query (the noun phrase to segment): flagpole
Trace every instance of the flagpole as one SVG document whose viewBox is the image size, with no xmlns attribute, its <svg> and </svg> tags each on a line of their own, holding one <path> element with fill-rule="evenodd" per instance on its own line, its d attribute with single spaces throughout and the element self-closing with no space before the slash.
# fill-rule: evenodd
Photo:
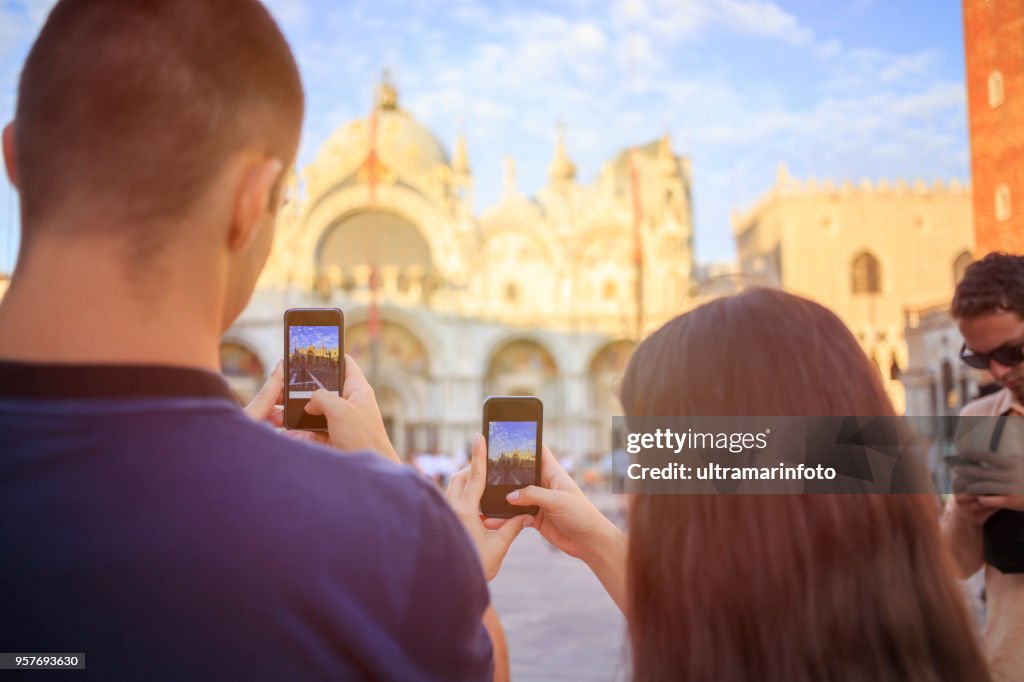
<svg viewBox="0 0 1024 682">
<path fill-rule="evenodd" d="M 644 325 L 644 269 L 642 223 L 643 219 L 639 172 L 636 160 L 636 147 L 630 147 L 628 156 L 633 218 L 633 254 L 635 277 L 635 338 L 639 342 L 642 337 Z M 628 27 L 627 32 L 627 56 L 628 80 L 631 90 L 636 90 L 635 20 L 638 9 L 635 0 L 626 0 L 626 11 Z"/>
<path fill-rule="evenodd" d="M 370 373 L 369 380 L 372 386 L 376 387 L 379 369 L 379 314 L 377 298 L 378 291 L 377 270 L 377 264 L 371 261 L 369 282 L 370 290 L 370 300 L 368 320 L 370 339 Z M 378 112 L 381 105 L 381 101 L 374 101 L 370 116 L 369 125 L 369 149 L 367 158 L 368 182 L 368 204 L 372 207 L 377 205 L 377 187 L 379 167 L 379 162 L 377 154 Z M 388 77 L 385 71 L 384 80 Z"/>
<path fill-rule="evenodd" d="M 638 342 L 643 335 L 644 317 L 644 267 L 642 233 L 642 207 L 639 176 L 635 158 L 635 148 L 629 148 L 629 168 L 633 209 L 633 227 L 635 282 L 636 309 L 635 328 L 635 336 Z"/>
</svg>

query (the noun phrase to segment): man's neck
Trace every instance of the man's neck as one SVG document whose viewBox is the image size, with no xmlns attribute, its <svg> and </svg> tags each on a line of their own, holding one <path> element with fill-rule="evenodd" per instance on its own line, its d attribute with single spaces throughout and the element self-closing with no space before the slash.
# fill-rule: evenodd
<svg viewBox="0 0 1024 682">
<path fill-rule="evenodd" d="M 133 286 L 130 275 L 111 257 L 94 249 L 64 247 L 51 249 L 33 247 L 31 256 L 20 261 L 5 297 L 0 302 L 0 359 L 34 362 L 104 364 L 153 364 L 196 367 L 219 372 L 220 321 L 218 317 L 220 292 L 209 291 L 204 297 L 202 282 L 168 273 L 152 274 Z"/>
</svg>

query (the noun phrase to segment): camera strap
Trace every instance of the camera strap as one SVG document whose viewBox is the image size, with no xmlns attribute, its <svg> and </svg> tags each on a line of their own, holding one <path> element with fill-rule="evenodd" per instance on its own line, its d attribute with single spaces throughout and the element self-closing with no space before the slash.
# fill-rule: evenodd
<svg viewBox="0 0 1024 682">
<path fill-rule="evenodd" d="M 990 440 L 989 451 L 996 452 L 1004 430 L 1008 416 L 1008 414 L 1003 414 L 998 417 Z"/>
</svg>

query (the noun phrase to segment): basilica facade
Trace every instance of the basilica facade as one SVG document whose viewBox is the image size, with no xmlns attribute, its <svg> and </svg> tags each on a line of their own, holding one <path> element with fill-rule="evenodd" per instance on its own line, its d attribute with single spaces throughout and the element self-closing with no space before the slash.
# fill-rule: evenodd
<svg viewBox="0 0 1024 682">
<path fill-rule="evenodd" d="M 345 123 L 323 142 L 313 162 L 292 177 L 270 258 L 248 307 L 223 339 L 223 369 L 241 399 L 252 393 L 282 355 L 282 314 L 287 307 L 341 307 L 346 317 L 345 344 L 374 386 L 393 443 L 400 454 L 461 451 L 481 426 L 481 402 L 487 395 L 538 395 L 545 404 L 545 442 L 562 457 L 577 461 L 606 454 L 611 446 L 611 415 L 621 413 L 615 389 L 637 340 L 687 308 L 694 281 L 690 161 L 674 154 L 668 136 L 622 152 L 602 165 L 595 183 L 582 184 L 561 138 L 553 151 L 548 184 L 531 197 L 517 189 L 514 160 L 506 160 L 504 192 L 499 201 L 478 214 L 473 209 L 474 174 L 465 137 L 449 149 L 400 105 L 396 88 L 385 82 L 379 89 L 371 115 Z"/>
</svg>

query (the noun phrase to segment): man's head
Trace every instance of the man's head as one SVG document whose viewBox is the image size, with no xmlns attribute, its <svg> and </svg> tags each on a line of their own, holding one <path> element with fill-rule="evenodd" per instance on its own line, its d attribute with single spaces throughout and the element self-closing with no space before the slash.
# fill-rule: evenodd
<svg viewBox="0 0 1024 682">
<path fill-rule="evenodd" d="M 969 266 L 955 292 L 952 309 L 968 349 L 977 354 L 988 354 L 1003 348 L 1024 345 L 1024 256 L 993 252 Z M 1013 391 L 1019 401 L 1024 401 L 1024 363 L 1006 365 L 993 357 L 987 367 L 995 380 Z"/>
<path fill-rule="evenodd" d="M 15 121 L 4 133 L 4 150 L 9 173 L 20 194 L 22 221 L 22 260 L 29 259 L 37 244 L 53 238 L 70 245 L 96 239 L 116 246 L 128 267 L 144 273 L 159 254 L 188 240 L 202 261 L 219 247 L 223 252 L 226 324 L 242 310 L 268 253 L 284 175 L 294 159 L 303 113 L 303 91 L 294 58 L 273 19 L 258 0 L 59 0 L 27 57 L 20 79 Z"/>
</svg>

